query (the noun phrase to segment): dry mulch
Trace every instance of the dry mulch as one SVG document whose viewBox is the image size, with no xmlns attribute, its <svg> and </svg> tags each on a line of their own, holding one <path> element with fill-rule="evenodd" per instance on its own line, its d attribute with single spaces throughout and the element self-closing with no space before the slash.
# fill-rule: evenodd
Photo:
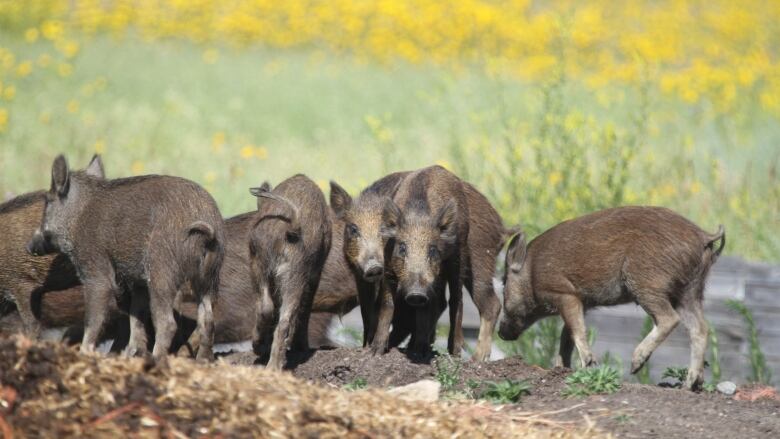
<svg viewBox="0 0 780 439">
<path fill-rule="evenodd" d="M 274 373 L 261 368 L 226 364 L 200 364 L 188 359 L 171 358 L 159 365 L 147 360 L 81 355 L 71 348 L 56 344 L 35 342 L 17 336 L 0 339 L 0 431 L 6 437 L 237 437 L 311 437 L 366 438 L 379 437 L 472 438 L 477 437 L 586 438 L 605 436 L 586 423 L 564 424 L 549 420 L 537 413 L 523 413 L 483 403 L 457 401 L 445 402 L 415 402 L 398 399 L 379 389 L 349 392 L 326 385 L 308 383 L 285 373 Z"/>
</svg>

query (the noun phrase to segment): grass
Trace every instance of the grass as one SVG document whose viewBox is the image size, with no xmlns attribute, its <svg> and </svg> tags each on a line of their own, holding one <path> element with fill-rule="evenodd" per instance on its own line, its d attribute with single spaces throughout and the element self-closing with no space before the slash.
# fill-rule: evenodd
<svg viewBox="0 0 780 439">
<path fill-rule="evenodd" d="M 669 378 L 676 380 L 676 384 L 680 384 L 684 382 L 687 376 L 688 371 L 688 367 L 674 367 L 670 366 L 665 369 L 662 374 L 662 379 Z"/>
<path fill-rule="evenodd" d="M 526 380 L 511 380 L 507 379 L 502 381 L 496 382 L 489 381 L 484 384 L 484 389 L 479 395 L 478 399 L 484 399 L 496 404 L 512 404 L 519 403 L 522 396 L 530 394 L 531 390 L 531 386 Z"/>
<path fill-rule="evenodd" d="M 367 382 L 365 378 L 357 377 L 342 387 L 348 391 L 355 391 L 365 389 L 367 386 Z"/>
<path fill-rule="evenodd" d="M 563 395 L 567 397 L 582 397 L 597 394 L 607 394 L 614 393 L 620 389 L 621 385 L 621 373 L 612 366 L 603 365 L 598 367 L 578 369 L 566 378 L 566 387 L 563 391 Z"/>
<path fill-rule="evenodd" d="M 531 237 L 565 219 L 599 208 L 622 204 L 661 204 L 677 209 L 709 231 L 724 222 L 729 233 L 742 239 L 730 241 L 728 252 L 754 259 L 780 260 L 780 237 L 771 230 L 780 208 L 778 173 L 780 155 L 773 147 L 780 137 L 777 120 L 758 111 L 753 118 L 713 117 L 705 101 L 693 107 L 640 87 L 608 86 L 596 90 L 565 76 L 553 75 L 544 83 L 529 83 L 487 74 L 475 67 L 454 71 L 428 65 L 414 66 L 400 62 L 386 67 L 313 50 L 282 50 L 220 47 L 218 62 L 204 63 L 202 46 L 180 41 L 143 42 L 131 35 L 118 39 L 98 35 L 82 40 L 70 74 L 62 78 L 55 67 L 35 67 L 27 77 L 13 78 L 15 97 L 2 103 L 10 116 L 0 140 L 0 195 L 10 195 L 47 187 L 50 162 L 58 152 L 65 152 L 75 167 L 83 166 L 96 150 L 103 152 L 109 176 L 116 177 L 148 173 L 176 174 L 199 182 L 212 192 L 226 217 L 256 208 L 246 189 L 267 179 L 276 184 L 293 173 L 304 172 L 325 188 L 332 177 L 354 192 L 390 171 L 442 163 L 477 185 L 493 201 L 508 224 L 522 224 Z M 0 31 L 0 41 L 23 61 L 53 50 L 45 40 L 27 44 L 22 35 Z"/>
<path fill-rule="evenodd" d="M 742 316 L 745 322 L 748 331 L 749 355 L 748 353 L 751 369 L 751 375 L 749 378 L 751 382 L 769 384 L 772 376 L 758 338 L 758 331 L 752 313 L 742 301 L 731 299 L 726 302 L 727 306 Z"/>
<path fill-rule="evenodd" d="M 436 373 L 435 378 L 441 385 L 442 393 L 448 393 L 456 391 L 457 386 L 461 380 L 460 374 L 461 366 L 460 360 L 447 355 L 439 355 L 435 361 Z"/>
</svg>

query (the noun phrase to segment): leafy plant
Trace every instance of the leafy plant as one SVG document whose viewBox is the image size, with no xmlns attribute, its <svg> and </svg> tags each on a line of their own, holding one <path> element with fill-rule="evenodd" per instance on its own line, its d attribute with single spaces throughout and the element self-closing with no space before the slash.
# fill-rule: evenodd
<svg viewBox="0 0 780 439">
<path fill-rule="evenodd" d="M 745 321 L 748 331 L 749 353 L 749 358 L 751 366 L 751 373 L 750 380 L 754 382 L 768 384 L 771 380 L 771 373 L 760 345 L 757 328 L 752 313 L 742 301 L 732 299 L 726 301 L 726 305 L 733 310 L 741 315 Z"/>
<path fill-rule="evenodd" d="M 453 392 L 460 380 L 460 373 L 461 365 L 459 360 L 447 355 L 443 355 L 438 357 L 435 363 L 436 365 L 436 379 L 441 384 L 443 392 Z"/>
<path fill-rule="evenodd" d="M 348 391 L 355 391 L 359 390 L 364 389 L 367 387 L 367 380 L 361 377 L 358 377 L 353 380 L 344 386 L 344 389 Z"/>
<path fill-rule="evenodd" d="M 559 336 L 563 325 L 560 317 L 551 317 L 539 321 L 526 331 L 516 341 L 506 341 L 496 338 L 496 344 L 506 356 L 520 356 L 524 359 L 526 363 L 539 366 L 545 368 L 550 368 L 555 357 L 558 353 Z"/>
<path fill-rule="evenodd" d="M 494 382 L 490 381 L 485 383 L 485 388 L 480 394 L 479 398 L 488 400 L 496 404 L 501 404 L 518 403 L 523 395 L 530 395 L 531 388 L 530 384 L 524 380 L 519 381 L 507 379 L 499 382 Z"/>
<path fill-rule="evenodd" d="M 566 378 L 566 387 L 562 394 L 567 397 L 582 397 L 597 394 L 608 394 L 613 393 L 620 389 L 621 385 L 621 377 L 620 372 L 611 366 L 603 365 L 601 367 L 578 369 Z"/>
<path fill-rule="evenodd" d="M 676 380 L 676 384 L 680 384 L 684 382 L 687 376 L 688 372 L 688 367 L 667 367 L 662 374 L 662 378 L 671 378 Z"/>
<path fill-rule="evenodd" d="M 709 328 L 709 335 L 710 357 L 708 362 L 710 366 L 712 379 L 715 383 L 719 382 L 721 378 L 721 366 L 719 356 L 719 343 L 716 331 L 710 323 Z"/>
</svg>

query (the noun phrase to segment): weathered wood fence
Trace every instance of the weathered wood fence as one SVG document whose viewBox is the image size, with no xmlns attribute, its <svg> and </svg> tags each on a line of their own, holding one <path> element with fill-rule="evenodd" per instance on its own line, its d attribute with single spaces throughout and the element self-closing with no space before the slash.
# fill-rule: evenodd
<svg viewBox="0 0 780 439">
<path fill-rule="evenodd" d="M 722 379 L 743 382 L 747 381 L 750 375 L 748 329 L 743 319 L 738 313 L 726 306 L 726 301 L 730 299 L 742 300 L 753 313 L 758 330 L 760 344 L 773 375 L 773 383 L 780 384 L 780 266 L 761 263 L 747 262 L 737 258 L 724 256 L 720 258 L 711 270 L 705 293 L 705 315 L 716 332 L 719 344 Z M 641 338 L 642 328 L 646 314 L 637 305 L 629 304 L 616 307 L 598 309 L 590 312 L 587 316 L 588 325 L 596 329 L 597 334 L 593 353 L 599 357 L 608 351 L 622 360 L 624 364 L 624 370 L 628 373 L 632 353 Z M 658 382 L 664 369 L 669 366 L 687 366 L 689 361 L 689 337 L 682 324 L 669 337 L 656 351 L 650 359 L 650 372 L 653 380 Z M 477 333 L 479 324 L 478 313 L 469 298 L 464 300 L 464 327 L 467 338 L 473 343 Z M 339 326 L 361 328 L 359 312 L 354 311 L 343 318 Z M 500 358 L 502 354 L 498 347 L 493 348 L 493 358 Z M 446 312 L 440 323 L 448 325 Z"/>
</svg>

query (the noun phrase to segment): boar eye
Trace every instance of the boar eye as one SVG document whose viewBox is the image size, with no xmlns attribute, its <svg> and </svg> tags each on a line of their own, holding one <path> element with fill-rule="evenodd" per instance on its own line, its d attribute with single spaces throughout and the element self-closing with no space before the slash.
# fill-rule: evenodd
<svg viewBox="0 0 780 439">
<path fill-rule="evenodd" d="M 399 256 L 404 257 L 406 257 L 407 253 L 407 247 L 405 243 L 401 242 L 398 245 L 398 252 Z"/>
<path fill-rule="evenodd" d="M 347 227 L 348 232 L 350 236 L 354 237 L 359 235 L 359 231 L 358 227 L 354 224 L 349 224 Z"/>
<path fill-rule="evenodd" d="M 438 249 L 435 245 L 431 245 L 430 247 L 429 245 L 428 255 L 429 259 L 434 259 L 438 257 L 439 253 Z"/>
</svg>

